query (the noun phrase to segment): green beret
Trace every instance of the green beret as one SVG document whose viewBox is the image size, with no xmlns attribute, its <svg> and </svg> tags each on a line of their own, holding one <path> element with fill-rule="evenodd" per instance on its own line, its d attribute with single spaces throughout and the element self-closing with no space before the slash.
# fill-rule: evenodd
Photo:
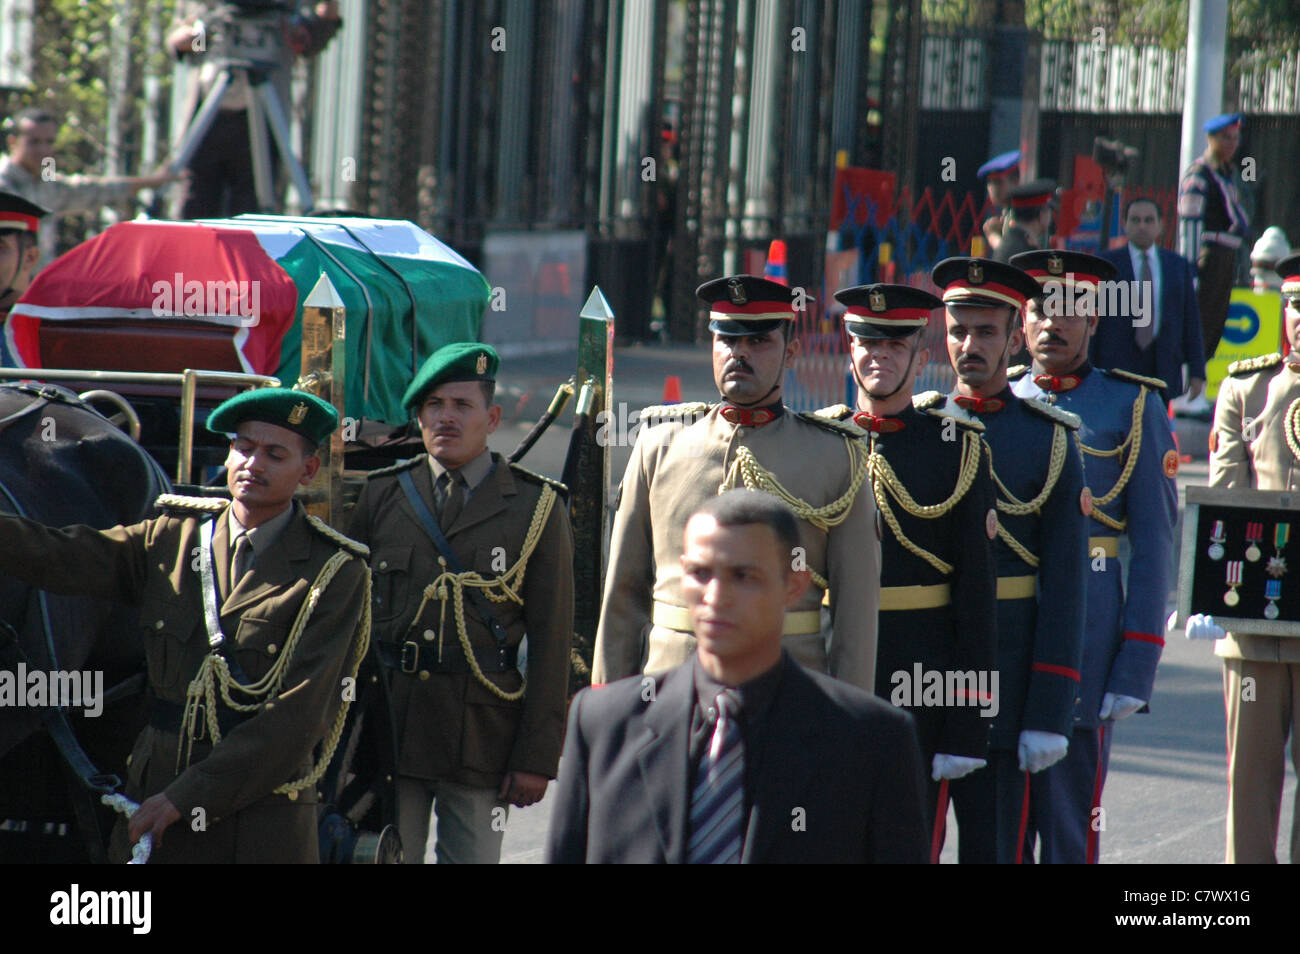
<svg viewBox="0 0 1300 954">
<path fill-rule="evenodd" d="M 243 392 L 225 401 L 212 411 L 207 420 L 207 428 L 214 433 L 233 434 L 240 423 L 251 420 L 269 423 L 298 433 L 317 445 L 329 438 L 339 423 L 338 414 L 331 404 L 308 392 L 283 388 L 260 388 Z"/>
<path fill-rule="evenodd" d="M 428 358 L 404 393 L 403 406 L 408 409 L 417 408 L 428 392 L 442 383 L 469 381 L 494 381 L 500 360 L 496 351 L 489 345 L 472 342 L 457 342 L 441 348 Z"/>
</svg>

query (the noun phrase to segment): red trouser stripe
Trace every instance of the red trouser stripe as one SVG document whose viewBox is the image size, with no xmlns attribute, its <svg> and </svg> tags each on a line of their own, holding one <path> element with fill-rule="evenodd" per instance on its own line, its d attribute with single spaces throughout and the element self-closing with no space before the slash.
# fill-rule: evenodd
<svg viewBox="0 0 1300 954">
<path fill-rule="evenodd" d="M 1103 767 L 1105 726 L 1098 726 L 1098 741 L 1099 745 L 1094 787 L 1089 815 L 1088 833 L 1086 843 L 1085 864 L 1098 864 L 1099 832 L 1097 826 L 1097 821 L 1103 783 Z"/>
<path fill-rule="evenodd" d="M 1034 662 L 1031 667 L 1032 671 L 1049 673 L 1064 676 L 1071 679 L 1076 682 L 1081 681 L 1080 676 L 1077 670 L 1067 667 L 1053 664 L 1038 662 Z"/>
<path fill-rule="evenodd" d="M 1023 851 L 1030 805 L 1030 772 L 1024 772 L 1025 781 L 1021 815 L 1019 825 L 1016 850 L 1015 864 L 1023 864 Z"/>
<path fill-rule="evenodd" d="M 931 864 L 939 864 L 941 853 L 945 838 L 946 817 L 948 808 L 949 796 L 949 780 L 945 778 L 940 781 L 932 835 Z"/>
</svg>

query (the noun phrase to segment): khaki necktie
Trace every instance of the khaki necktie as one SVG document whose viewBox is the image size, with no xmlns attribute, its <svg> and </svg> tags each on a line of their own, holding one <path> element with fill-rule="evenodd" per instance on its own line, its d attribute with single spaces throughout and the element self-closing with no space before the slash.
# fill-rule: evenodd
<svg viewBox="0 0 1300 954">
<path fill-rule="evenodd" d="M 246 532 L 241 532 L 236 538 L 232 554 L 230 580 L 230 591 L 233 592 L 238 586 L 243 577 L 247 573 L 251 566 L 254 554 L 250 539 Z"/>
<path fill-rule="evenodd" d="M 1149 306 L 1145 311 L 1146 324 L 1135 327 L 1135 337 L 1136 343 L 1140 349 L 1144 350 L 1148 348 L 1154 340 L 1155 332 L 1154 324 L 1156 303 L 1154 299 L 1154 291 L 1153 275 L 1150 262 L 1150 249 L 1140 252 L 1141 262 L 1139 280 L 1141 292 L 1140 300 L 1149 302 Z"/>
<path fill-rule="evenodd" d="M 463 504 L 463 497 L 462 488 L 463 478 L 458 471 L 446 471 L 439 479 L 442 489 L 440 496 L 440 503 L 439 526 L 445 532 L 449 531 L 461 511 Z"/>
</svg>

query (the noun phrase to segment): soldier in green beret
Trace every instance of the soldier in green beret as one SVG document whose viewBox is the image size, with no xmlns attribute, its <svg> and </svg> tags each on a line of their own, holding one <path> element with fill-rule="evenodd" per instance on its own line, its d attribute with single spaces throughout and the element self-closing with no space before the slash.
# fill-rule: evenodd
<svg viewBox="0 0 1300 954">
<path fill-rule="evenodd" d="M 277 388 L 245 392 L 217 407 L 209 417 L 208 428 L 231 436 L 226 468 L 231 500 L 163 495 L 158 502 L 164 515 L 130 526 L 98 531 L 82 525 L 58 530 L 18 517 L 0 517 L 0 571 L 47 590 L 139 604 L 150 684 L 155 700 L 150 724 L 134 744 L 125 794 L 142 807 L 114 830 L 110 854 L 122 861 L 144 833 L 153 835 L 153 862 L 317 862 L 316 787 L 347 709 L 346 678 L 354 679 L 369 640 L 369 579 L 364 548 L 308 514 L 293 499 L 296 488 L 309 483 L 321 464 L 316 451 L 339 423 L 333 407 L 308 393 Z M 321 595 L 304 613 L 304 601 L 317 589 Z"/>
<path fill-rule="evenodd" d="M 488 345 L 458 342 L 438 350 L 426 361 L 405 393 L 404 405 L 415 415 L 427 453 L 370 475 L 353 514 L 350 533 L 370 546 L 374 581 L 373 617 L 380 659 L 390 672 L 399 743 L 398 816 L 407 862 L 424 861 L 432 808 L 437 812 L 436 855 L 438 862 L 497 863 L 509 804 L 522 807 L 538 802 L 556 773 L 562 743 L 573 614 L 572 541 L 562 485 L 528 471 L 487 450 L 487 439 L 500 423 L 501 407 L 493 402 L 499 355 Z M 526 680 L 518 655 L 527 636 Z"/>
</svg>

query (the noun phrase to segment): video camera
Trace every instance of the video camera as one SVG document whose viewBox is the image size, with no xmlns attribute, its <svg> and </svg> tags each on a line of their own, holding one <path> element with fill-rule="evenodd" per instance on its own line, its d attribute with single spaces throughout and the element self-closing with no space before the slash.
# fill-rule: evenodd
<svg viewBox="0 0 1300 954">
<path fill-rule="evenodd" d="M 1140 150 L 1119 141 L 1101 137 L 1097 137 L 1094 141 L 1092 157 L 1105 171 L 1109 175 L 1118 174 L 1123 175 L 1140 156 Z"/>
</svg>

